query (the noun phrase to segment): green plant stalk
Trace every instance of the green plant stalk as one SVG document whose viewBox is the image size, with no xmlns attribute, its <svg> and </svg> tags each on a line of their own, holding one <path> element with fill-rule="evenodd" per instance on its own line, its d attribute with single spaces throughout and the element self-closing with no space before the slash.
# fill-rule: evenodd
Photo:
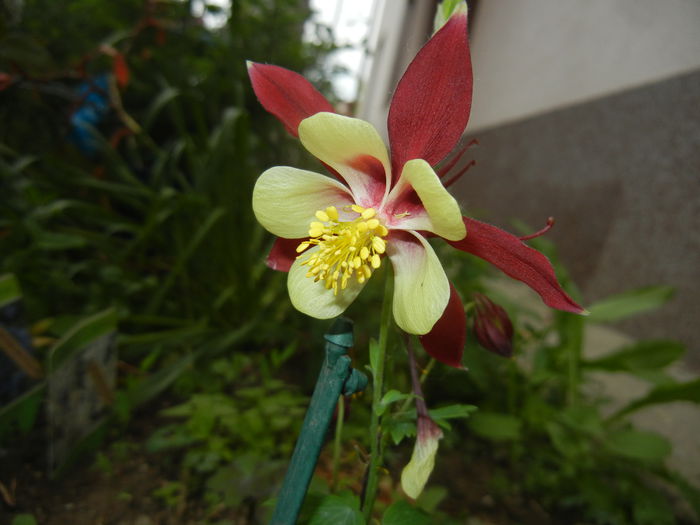
<svg viewBox="0 0 700 525">
<path fill-rule="evenodd" d="M 341 397 L 338 401 L 336 415 L 336 424 L 334 440 L 332 471 L 332 480 L 330 489 L 332 493 L 336 493 L 338 482 L 338 477 L 341 449 L 342 434 L 345 414 L 345 400 Z"/>
<path fill-rule="evenodd" d="M 364 389 L 367 383 L 366 375 L 350 368 L 350 358 L 345 352 L 353 345 L 352 324 L 348 319 L 338 318 L 333 325 L 330 332 L 325 334 L 326 344 L 326 357 L 322 367 L 286 474 L 280 491 L 270 525 L 294 525 L 297 519 L 316 465 L 335 408 L 341 393 L 349 395 Z"/>
<path fill-rule="evenodd" d="M 569 330 L 567 369 L 567 406 L 575 406 L 579 400 L 579 391 L 581 372 L 582 349 L 583 343 L 583 321 L 572 316 L 568 318 L 565 326 Z M 561 314 L 565 316 L 571 314 Z"/>
<path fill-rule="evenodd" d="M 575 348 L 571 347 L 569 350 L 568 363 L 567 397 L 567 403 L 570 407 L 577 403 L 578 395 L 578 356 Z"/>
<path fill-rule="evenodd" d="M 383 458 L 381 419 L 379 415 L 379 409 L 383 393 L 383 387 L 387 345 L 392 312 L 391 304 L 392 298 L 392 279 L 387 273 L 380 322 L 380 327 L 378 347 L 378 358 L 376 364 L 376 369 L 372 371 L 373 381 L 373 392 L 370 431 L 371 449 L 363 500 L 362 510 L 366 521 L 369 522 L 376 497 L 379 478 L 379 471 Z"/>
</svg>

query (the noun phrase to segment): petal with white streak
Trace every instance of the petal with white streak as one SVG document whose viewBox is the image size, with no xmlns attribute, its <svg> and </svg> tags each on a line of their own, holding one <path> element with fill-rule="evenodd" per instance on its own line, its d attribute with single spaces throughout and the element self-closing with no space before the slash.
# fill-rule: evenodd
<svg viewBox="0 0 700 525">
<path fill-rule="evenodd" d="M 387 242 L 387 253 L 392 263 L 395 275 L 393 305 L 394 318 L 398 326 L 407 333 L 422 335 L 428 333 L 443 314 L 450 297 L 450 285 L 438 257 L 426 239 L 414 232 L 392 231 Z"/>
<path fill-rule="evenodd" d="M 300 169 L 279 166 L 268 169 L 258 178 L 253 191 L 253 210 L 257 219 L 263 227 L 278 237 L 289 238 L 307 238 L 310 223 L 315 220 L 315 212 L 331 206 L 341 207 L 354 202 L 347 188 L 340 183 L 326 176 Z"/>
<path fill-rule="evenodd" d="M 320 160 L 337 171 L 348 184 L 358 204 L 364 207 L 377 207 L 385 197 L 390 176 L 390 164 L 385 144 L 374 127 L 369 122 L 328 112 L 321 112 L 303 120 L 299 126 L 299 137 L 305 148 Z"/>
</svg>

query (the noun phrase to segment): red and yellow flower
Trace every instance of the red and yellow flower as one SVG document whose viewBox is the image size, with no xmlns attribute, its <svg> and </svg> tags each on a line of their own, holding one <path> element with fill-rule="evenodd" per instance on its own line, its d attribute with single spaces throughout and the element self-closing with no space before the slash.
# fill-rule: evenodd
<svg viewBox="0 0 700 525">
<path fill-rule="evenodd" d="M 458 203 L 447 191 L 434 167 L 455 148 L 467 124 L 471 107 L 472 77 L 467 35 L 467 13 L 465 4 L 435 33 L 410 64 L 395 90 L 388 117 L 389 151 L 374 127 L 366 121 L 335 114 L 331 105 L 304 77 L 278 66 L 249 63 L 249 74 L 255 93 L 263 106 L 280 120 L 291 134 L 298 136 L 303 146 L 326 166 L 332 177 L 286 166 L 271 167 L 259 177 L 253 192 L 253 208 L 258 221 L 278 238 L 266 262 L 274 269 L 289 272 L 288 289 L 291 301 L 299 311 L 322 320 L 341 314 L 355 299 L 375 271 L 388 258 L 394 269 L 393 313 L 397 325 L 406 332 L 419 335 L 426 350 L 437 359 L 451 366 L 460 366 L 466 331 L 464 307 L 427 238 L 440 237 L 456 248 L 489 261 L 510 276 L 531 286 L 550 307 L 578 313 L 584 311 L 560 287 L 548 259 L 513 235 L 490 225 L 462 216 Z"/>
</svg>

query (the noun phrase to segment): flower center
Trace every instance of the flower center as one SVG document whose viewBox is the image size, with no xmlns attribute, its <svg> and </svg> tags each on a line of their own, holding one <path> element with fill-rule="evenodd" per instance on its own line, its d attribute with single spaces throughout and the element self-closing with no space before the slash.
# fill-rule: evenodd
<svg viewBox="0 0 700 525">
<path fill-rule="evenodd" d="M 373 271 L 381 266 L 381 255 L 386 251 L 386 242 L 382 237 L 388 236 L 388 230 L 376 217 L 375 209 L 362 207 L 354 204 L 348 208 L 359 215 L 356 219 L 348 222 L 339 221 L 338 210 L 332 206 L 314 213 L 318 221 L 310 222 L 309 233 L 310 238 L 299 245 L 296 250 L 299 254 L 314 244 L 320 248 L 300 264 L 310 267 L 305 277 L 313 278 L 315 282 L 322 281 L 327 289 L 332 289 L 336 296 L 339 290 L 345 289 L 350 278 L 354 275 L 358 283 L 362 283 L 371 276 Z"/>
</svg>

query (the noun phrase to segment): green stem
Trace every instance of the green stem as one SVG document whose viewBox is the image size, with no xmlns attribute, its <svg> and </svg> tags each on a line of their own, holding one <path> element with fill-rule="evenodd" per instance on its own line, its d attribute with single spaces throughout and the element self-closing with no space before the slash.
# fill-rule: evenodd
<svg viewBox="0 0 700 525">
<path fill-rule="evenodd" d="M 340 397 L 337 405 L 336 420 L 333 455 L 332 472 L 331 492 L 335 493 L 338 483 L 338 475 L 341 451 L 341 444 L 345 411 L 345 402 L 344 397 Z"/>
<path fill-rule="evenodd" d="M 581 373 L 580 366 L 582 356 L 583 334 L 583 322 L 575 316 L 571 316 L 566 319 L 567 337 L 568 364 L 567 379 L 567 403 L 569 407 L 578 404 L 580 378 Z"/>
<path fill-rule="evenodd" d="M 378 349 L 378 355 L 375 368 L 372 372 L 373 378 L 373 392 L 370 430 L 371 450 L 363 501 L 363 513 L 366 521 L 369 522 L 376 497 L 379 478 L 379 470 L 382 463 L 383 450 L 382 443 L 381 420 L 379 413 L 379 408 L 382 398 L 387 345 L 392 312 L 391 306 L 392 294 L 392 279 L 387 273 L 381 316 Z"/>
</svg>

